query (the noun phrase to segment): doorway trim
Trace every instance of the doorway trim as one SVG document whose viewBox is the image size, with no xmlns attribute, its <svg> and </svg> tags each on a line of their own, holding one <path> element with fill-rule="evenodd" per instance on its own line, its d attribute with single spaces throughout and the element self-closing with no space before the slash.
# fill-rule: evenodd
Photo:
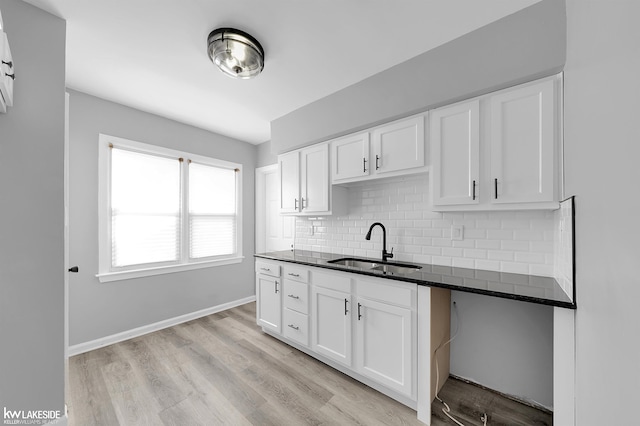
<svg viewBox="0 0 640 426">
<path fill-rule="evenodd" d="M 264 253 L 266 250 L 266 210 L 265 206 L 266 202 L 265 198 L 266 184 L 266 180 L 265 176 L 277 170 L 278 165 L 276 164 L 256 168 L 255 173 L 255 195 L 256 193 L 255 201 L 256 205 L 255 214 L 255 241 L 256 253 Z"/>
</svg>

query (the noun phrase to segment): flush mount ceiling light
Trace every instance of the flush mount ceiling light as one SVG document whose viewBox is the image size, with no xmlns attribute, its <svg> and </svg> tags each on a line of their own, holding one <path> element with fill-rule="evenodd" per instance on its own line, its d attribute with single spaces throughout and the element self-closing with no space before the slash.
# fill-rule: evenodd
<svg viewBox="0 0 640 426">
<path fill-rule="evenodd" d="M 264 69 L 264 50 L 258 41 L 250 35 L 242 31 L 231 28 L 220 28 L 213 31 L 209 34 L 207 43 L 208 47 L 208 53 L 211 60 L 223 73 L 234 78 L 247 79 L 251 78 L 259 74 Z"/>
</svg>

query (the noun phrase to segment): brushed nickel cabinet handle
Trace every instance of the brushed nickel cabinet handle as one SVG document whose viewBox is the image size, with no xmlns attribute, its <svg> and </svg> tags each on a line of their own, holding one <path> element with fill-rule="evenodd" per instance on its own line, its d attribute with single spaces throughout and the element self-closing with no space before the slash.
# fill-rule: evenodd
<svg viewBox="0 0 640 426">
<path fill-rule="evenodd" d="M 292 324 L 288 324 L 288 328 L 289 327 L 295 330 L 299 330 L 299 327 Z"/>
<path fill-rule="evenodd" d="M 299 299 L 301 297 L 291 294 L 289 294 L 288 297 L 295 299 Z"/>
</svg>

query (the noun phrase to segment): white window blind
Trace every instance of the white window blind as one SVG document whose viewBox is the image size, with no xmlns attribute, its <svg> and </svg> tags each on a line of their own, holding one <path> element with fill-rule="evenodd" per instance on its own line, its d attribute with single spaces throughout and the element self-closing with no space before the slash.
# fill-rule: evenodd
<svg viewBox="0 0 640 426">
<path fill-rule="evenodd" d="M 229 255 L 236 253 L 237 229 L 236 171 L 234 169 L 224 168 L 195 163 L 189 163 L 189 193 L 188 197 L 189 227 L 189 255 L 191 259 L 199 259 L 209 257 Z"/>
<path fill-rule="evenodd" d="M 233 264 L 242 262 L 242 165 L 200 155 L 101 134 L 99 138 L 99 271 L 97 275 L 101 282 L 107 282 Z"/>
<path fill-rule="evenodd" d="M 180 256 L 180 191 L 181 183 L 180 162 L 176 159 L 167 158 L 120 149 L 113 147 L 111 162 L 111 222 L 112 268 L 119 268 L 132 265 L 178 261 Z"/>
</svg>

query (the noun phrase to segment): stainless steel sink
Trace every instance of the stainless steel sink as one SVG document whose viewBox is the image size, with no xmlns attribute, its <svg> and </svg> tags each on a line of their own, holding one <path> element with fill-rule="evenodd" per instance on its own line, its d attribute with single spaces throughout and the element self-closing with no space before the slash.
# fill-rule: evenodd
<svg viewBox="0 0 640 426">
<path fill-rule="evenodd" d="M 370 269 L 378 271 L 381 271 L 386 274 L 406 274 L 417 271 L 422 267 L 415 265 L 408 265 L 386 264 L 380 264 Z"/>
<path fill-rule="evenodd" d="M 368 260 L 363 259 L 347 258 L 343 258 L 330 261 L 328 263 L 345 266 L 351 267 L 355 267 L 365 269 L 371 269 L 379 265 L 378 263 Z"/>
<path fill-rule="evenodd" d="M 393 274 L 405 274 L 417 271 L 422 268 L 417 265 L 385 262 L 377 262 L 366 259 L 350 258 L 341 258 L 326 262 L 332 264 L 360 268 L 366 270 L 380 271 L 384 273 Z"/>
</svg>

